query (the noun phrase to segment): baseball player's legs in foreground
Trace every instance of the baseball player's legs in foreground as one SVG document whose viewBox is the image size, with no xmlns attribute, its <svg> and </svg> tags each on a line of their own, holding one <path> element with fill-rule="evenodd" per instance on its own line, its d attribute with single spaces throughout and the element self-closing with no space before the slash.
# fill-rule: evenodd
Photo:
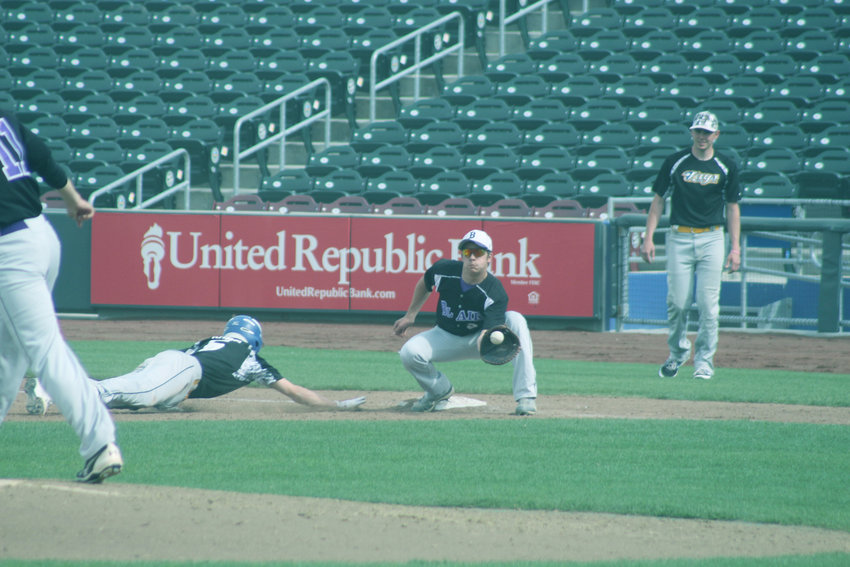
<svg viewBox="0 0 850 567">
<path fill-rule="evenodd" d="M 182 351 L 168 350 L 159 353 L 145 361 L 130 373 L 95 383 L 101 399 L 106 406 L 113 409 L 137 409 L 151 407 L 162 409 L 172 409 L 177 407 L 197 385 L 201 377 L 202 369 L 198 359 Z"/>
<path fill-rule="evenodd" d="M 478 333 L 465 336 L 455 335 L 436 327 L 416 335 L 407 341 L 399 351 L 403 365 L 413 376 L 426 393 L 433 397 L 440 397 L 451 390 L 452 385 L 446 375 L 436 369 L 434 363 L 480 358 L 477 343 Z M 520 339 L 521 349 L 518 355 L 512 362 L 514 368 L 513 377 L 513 391 L 515 400 L 537 397 L 536 371 L 533 364 L 533 349 L 529 330 L 525 318 L 517 312 L 509 311 L 506 314 L 506 324 Z"/>
<path fill-rule="evenodd" d="M 97 482 L 120 471 L 122 464 L 120 453 L 115 445 L 115 427 L 110 415 L 78 359 L 63 338 L 54 310 L 51 292 L 58 274 L 61 249 L 57 234 L 44 217 L 40 216 L 26 220 L 28 228 L 0 237 L 0 423 L 16 397 L 23 378 L 28 368 L 39 376 L 44 388 L 80 438 L 80 455 L 87 460 L 86 467 L 78 475 L 78 481 Z"/>
<path fill-rule="evenodd" d="M 694 278 L 696 274 L 696 296 L 699 313 L 699 325 L 695 344 L 694 365 L 696 369 L 707 369 L 710 376 L 713 372 L 713 358 L 717 348 L 718 336 L 719 297 L 725 249 L 724 231 L 720 229 L 699 234 L 681 233 L 670 233 L 667 242 L 668 270 L 668 294 L 667 298 L 669 327 L 668 344 L 671 357 L 681 364 L 687 361 L 690 355 L 691 341 L 687 338 L 688 314 L 693 298 Z"/>
</svg>

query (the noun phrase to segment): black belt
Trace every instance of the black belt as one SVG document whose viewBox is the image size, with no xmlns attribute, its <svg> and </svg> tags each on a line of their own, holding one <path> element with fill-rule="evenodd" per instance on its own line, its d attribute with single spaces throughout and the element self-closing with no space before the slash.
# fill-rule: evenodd
<svg viewBox="0 0 850 567">
<path fill-rule="evenodd" d="M 0 236 L 4 236 L 27 228 L 27 223 L 23 220 L 19 220 L 0 228 Z"/>
</svg>

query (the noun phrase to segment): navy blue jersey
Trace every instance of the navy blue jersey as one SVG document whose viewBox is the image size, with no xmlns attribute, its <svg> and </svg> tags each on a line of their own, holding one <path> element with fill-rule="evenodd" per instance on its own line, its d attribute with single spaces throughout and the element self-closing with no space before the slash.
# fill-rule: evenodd
<svg viewBox="0 0 850 567">
<path fill-rule="evenodd" d="M 725 224 L 725 204 L 739 202 L 741 195 L 741 189 L 736 162 L 716 150 L 713 158 L 705 161 L 697 159 L 689 148 L 675 153 L 667 158 L 662 165 L 653 185 L 653 192 L 662 197 L 671 194 L 671 209 L 670 224 L 701 228 Z"/>
<path fill-rule="evenodd" d="M 67 182 L 67 177 L 64 171 L 53 159 L 49 150 L 44 141 L 21 124 L 14 113 L 0 109 L 0 204 L 0 226 L 6 226 L 17 221 L 38 216 L 42 211 L 39 183 L 34 175 L 38 174 L 51 188 L 62 188 Z"/>
<path fill-rule="evenodd" d="M 463 265 L 461 261 L 441 259 L 429 268 L 424 274 L 424 282 L 428 291 L 436 290 L 439 295 L 436 311 L 437 326 L 455 335 L 463 336 L 479 332 L 505 323 L 505 315 L 509 298 L 501 283 L 496 277 L 489 273 L 481 283 L 470 286 L 462 281 L 461 277 Z"/>
<path fill-rule="evenodd" d="M 256 354 L 246 342 L 232 337 L 216 336 L 199 341 L 184 351 L 199 360 L 202 370 L 202 376 L 196 389 L 189 394 L 188 398 L 213 398 L 229 393 L 254 381 L 269 386 L 281 379 L 280 373 L 264 359 Z"/>
</svg>

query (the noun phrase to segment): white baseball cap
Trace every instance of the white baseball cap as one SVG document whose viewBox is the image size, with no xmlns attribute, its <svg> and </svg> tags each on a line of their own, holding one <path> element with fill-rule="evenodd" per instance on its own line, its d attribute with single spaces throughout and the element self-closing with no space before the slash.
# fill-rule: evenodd
<svg viewBox="0 0 850 567">
<path fill-rule="evenodd" d="M 477 230 L 472 230 L 465 234 L 457 248 L 462 249 L 466 243 L 471 243 L 489 252 L 492 252 L 492 239 L 487 233 L 482 230 Z"/>
<path fill-rule="evenodd" d="M 707 111 L 703 111 L 696 114 L 690 127 L 691 130 L 698 129 L 706 130 L 713 133 L 719 130 L 719 123 L 717 117 L 712 113 Z"/>
</svg>

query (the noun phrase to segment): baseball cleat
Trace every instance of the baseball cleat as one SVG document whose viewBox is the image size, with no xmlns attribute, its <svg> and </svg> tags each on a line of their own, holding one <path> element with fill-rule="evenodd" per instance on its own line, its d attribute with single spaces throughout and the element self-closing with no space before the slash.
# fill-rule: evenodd
<svg viewBox="0 0 850 567">
<path fill-rule="evenodd" d="M 434 410 L 438 402 L 449 399 L 454 393 L 453 386 L 450 385 L 449 390 L 445 393 L 441 395 L 435 396 L 427 392 L 411 406 L 411 411 L 418 412 L 428 412 Z"/>
<path fill-rule="evenodd" d="M 77 473 L 76 478 L 78 482 L 90 483 L 95 484 L 103 482 L 104 479 L 116 475 L 121 471 L 123 464 L 122 456 L 118 447 L 113 443 L 108 443 L 86 461 L 83 469 Z"/>
<path fill-rule="evenodd" d="M 25 379 L 24 390 L 27 396 L 26 406 L 26 410 L 29 414 L 36 415 L 44 415 L 52 402 L 51 398 L 43 388 L 36 377 L 28 377 Z"/>
<path fill-rule="evenodd" d="M 515 414 L 522 416 L 526 416 L 535 414 L 537 410 L 536 406 L 536 402 L 534 398 L 521 398 L 518 402 L 516 407 Z"/>
<path fill-rule="evenodd" d="M 694 379 L 700 379 L 707 380 L 713 378 L 713 373 L 711 369 L 706 366 L 702 366 L 697 368 L 693 375 Z"/>
<path fill-rule="evenodd" d="M 665 362 L 659 369 L 659 377 L 666 377 L 670 378 L 675 377 L 678 373 L 681 363 L 669 357 Z"/>
</svg>

